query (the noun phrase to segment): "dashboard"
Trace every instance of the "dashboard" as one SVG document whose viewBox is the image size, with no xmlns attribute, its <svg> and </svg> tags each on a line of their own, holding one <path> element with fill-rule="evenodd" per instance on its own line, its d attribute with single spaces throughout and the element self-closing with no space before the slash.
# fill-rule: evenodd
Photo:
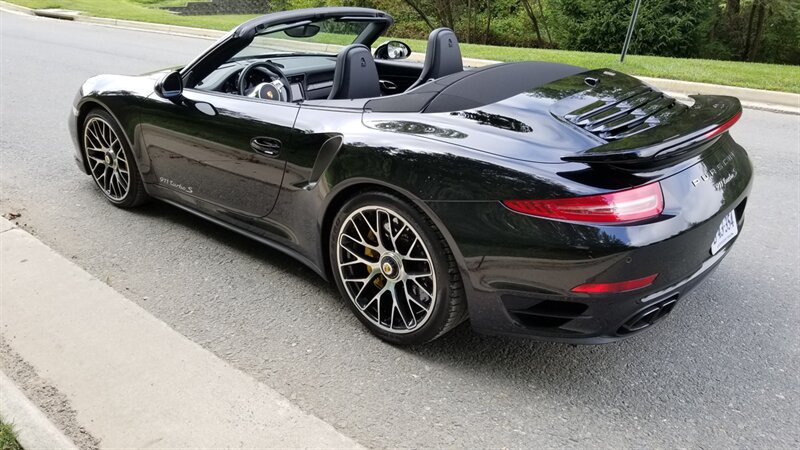
<svg viewBox="0 0 800 450">
<path fill-rule="evenodd" d="M 332 87 L 336 61 L 336 57 L 329 55 L 300 55 L 294 54 L 285 56 L 279 54 L 249 57 L 246 59 L 227 62 L 222 65 L 195 86 L 196 89 L 234 94 L 239 94 L 238 80 L 242 70 L 249 64 L 256 61 L 268 61 L 278 66 L 282 70 L 289 81 L 293 101 L 314 100 L 327 98 Z M 271 82 L 270 77 L 264 72 L 257 70 L 252 70 L 248 75 L 247 83 L 249 87 L 253 87 L 263 82 Z"/>
</svg>

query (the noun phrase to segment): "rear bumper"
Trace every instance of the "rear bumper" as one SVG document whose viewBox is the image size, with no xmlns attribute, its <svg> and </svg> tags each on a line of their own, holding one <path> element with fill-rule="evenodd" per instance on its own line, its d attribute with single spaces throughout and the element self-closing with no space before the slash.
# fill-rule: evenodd
<svg viewBox="0 0 800 450">
<path fill-rule="evenodd" d="M 634 225 L 600 226 L 555 221 L 522 215 L 506 209 L 500 202 L 434 203 L 430 205 L 451 235 L 461 257 L 462 274 L 469 304 L 470 321 L 475 330 L 483 333 L 523 336 L 541 340 L 589 344 L 607 343 L 628 337 L 648 328 L 666 315 L 715 269 L 728 253 L 736 238 L 712 256 L 711 244 L 724 217 L 734 210 L 740 235 L 744 224 L 745 209 L 752 182 L 752 167 L 743 149 L 728 139 L 719 154 L 660 181 L 665 196 L 665 211 L 657 221 Z M 585 283 L 605 283 L 638 279 L 658 273 L 655 283 L 645 288 L 618 294 L 600 295 L 571 292 L 572 288 Z"/>
<path fill-rule="evenodd" d="M 665 317 L 698 285 L 713 272 L 728 252 L 728 247 L 707 260 L 698 270 L 685 279 L 663 289 L 587 299 L 551 296 L 521 291 L 508 291 L 483 297 L 483 301 L 489 304 L 494 302 L 497 307 L 492 309 L 497 316 L 493 317 L 484 310 L 477 320 L 471 315 L 473 328 L 480 333 L 522 336 L 539 340 L 583 344 L 600 344 L 612 342 L 626 338 L 645 330 Z"/>
</svg>

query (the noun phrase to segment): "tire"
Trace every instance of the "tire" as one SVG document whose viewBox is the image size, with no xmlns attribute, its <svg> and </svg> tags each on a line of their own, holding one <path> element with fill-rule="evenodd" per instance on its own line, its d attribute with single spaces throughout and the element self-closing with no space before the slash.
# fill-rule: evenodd
<svg viewBox="0 0 800 450">
<path fill-rule="evenodd" d="M 357 195 L 345 203 L 333 221 L 329 239 L 329 250 L 331 269 L 338 289 L 358 319 L 375 335 L 393 344 L 402 345 L 416 345 L 431 341 L 443 335 L 466 319 L 467 311 L 462 281 L 453 255 L 440 232 L 423 212 L 394 195 L 381 192 L 370 192 Z"/>
<path fill-rule="evenodd" d="M 145 202 L 148 198 L 145 188 L 133 155 L 124 134 L 117 124 L 116 120 L 106 111 L 102 109 L 94 109 L 88 113 L 84 119 L 81 133 L 84 156 L 89 167 L 89 172 L 96 184 L 109 202 L 121 208 L 132 208 Z"/>
</svg>

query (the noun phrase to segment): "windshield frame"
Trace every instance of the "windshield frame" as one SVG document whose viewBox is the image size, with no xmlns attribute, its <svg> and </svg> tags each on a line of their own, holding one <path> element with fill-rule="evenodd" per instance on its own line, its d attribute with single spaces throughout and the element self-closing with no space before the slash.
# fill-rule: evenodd
<svg viewBox="0 0 800 450">
<path fill-rule="evenodd" d="M 353 44 L 363 44 L 369 48 L 394 22 L 392 17 L 388 14 L 379 10 L 367 8 L 347 7 L 324 7 L 285 11 L 269 14 L 252 19 L 243 23 L 227 34 L 196 58 L 184 67 L 181 73 L 185 87 L 191 88 L 200 80 L 204 78 L 218 67 L 229 60 L 250 44 L 259 32 L 279 25 L 300 22 L 307 20 L 318 21 L 330 18 L 335 19 L 339 18 L 354 21 L 364 21 L 369 23 L 360 34 L 354 40 Z"/>
</svg>

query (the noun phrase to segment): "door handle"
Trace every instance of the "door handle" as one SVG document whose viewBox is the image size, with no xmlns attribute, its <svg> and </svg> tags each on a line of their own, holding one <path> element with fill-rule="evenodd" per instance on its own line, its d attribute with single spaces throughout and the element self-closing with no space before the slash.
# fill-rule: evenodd
<svg viewBox="0 0 800 450">
<path fill-rule="evenodd" d="M 394 82 L 387 80 L 379 80 L 380 87 L 385 91 L 391 92 L 397 90 L 398 86 Z"/>
<path fill-rule="evenodd" d="M 272 138 L 266 137 L 254 137 L 250 142 L 252 149 L 258 153 L 268 156 L 276 156 L 278 155 L 282 145 L 280 140 Z"/>
</svg>

